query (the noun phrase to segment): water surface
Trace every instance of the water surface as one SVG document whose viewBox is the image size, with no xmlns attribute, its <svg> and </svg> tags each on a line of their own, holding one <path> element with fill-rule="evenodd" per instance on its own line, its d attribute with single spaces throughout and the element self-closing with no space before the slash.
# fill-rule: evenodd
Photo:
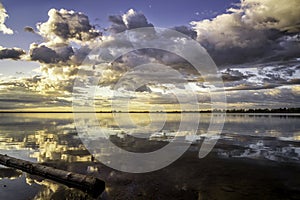
<svg viewBox="0 0 300 200">
<path fill-rule="evenodd" d="M 72 114 L 39 113 L 7 114 L 1 113 L 0 118 L 0 153 L 34 162 L 43 163 L 70 171 L 96 176 L 106 181 L 107 185 L 106 194 L 101 198 L 108 199 L 213 199 L 251 199 L 263 197 L 277 199 L 291 199 L 300 194 L 300 183 L 295 179 L 300 173 L 300 144 L 300 115 L 291 115 L 227 114 L 221 138 L 213 151 L 207 158 L 201 160 L 196 156 L 208 128 L 211 116 L 210 114 L 200 114 L 200 123 L 197 131 L 198 139 L 184 156 L 171 165 L 159 171 L 146 174 L 132 174 L 122 173 L 111 169 L 94 160 L 93 156 L 87 151 L 76 130 Z M 169 142 L 174 136 L 181 122 L 181 114 L 146 114 L 130 114 L 130 119 L 133 123 L 138 124 L 138 127 L 115 120 L 113 114 L 109 113 L 97 114 L 100 127 L 117 139 L 116 144 L 125 147 L 128 142 L 125 138 L 138 137 L 145 145 L 147 140 Z M 87 194 L 28 174 L 0 167 L 0 199 L 88 199 Z M 137 148 L 136 151 L 146 151 L 136 141 L 130 148 Z M 240 176 L 248 176 L 248 180 L 240 181 Z M 281 188 L 281 192 L 277 193 L 271 192 L 277 188 Z M 110 157 L 108 151 L 106 156 Z"/>
</svg>

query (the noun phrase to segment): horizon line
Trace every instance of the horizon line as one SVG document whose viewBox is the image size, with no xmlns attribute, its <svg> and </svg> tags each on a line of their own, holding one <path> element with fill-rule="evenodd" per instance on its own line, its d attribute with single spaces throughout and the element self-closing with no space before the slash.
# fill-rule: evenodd
<svg viewBox="0 0 300 200">
<path fill-rule="evenodd" d="M 194 110 L 182 111 L 175 110 L 171 111 L 121 111 L 72 111 L 48 111 L 44 110 L 38 111 L 30 111 L 23 110 L 25 111 L 19 110 L 0 110 L 0 113 L 210 113 L 214 112 L 219 113 L 260 113 L 258 112 L 267 113 L 285 113 L 281 111 L 284 111 L 288 113 L 300 113 L 300 109 L 299 107 L 295 107 L 293 108 L 281 108 L 265 109 L 261 108 L 253 109 L 235 109 L 217 110 L 219 109 L 213 110 L 198 110 L 192 111 Z"/>
</svg>

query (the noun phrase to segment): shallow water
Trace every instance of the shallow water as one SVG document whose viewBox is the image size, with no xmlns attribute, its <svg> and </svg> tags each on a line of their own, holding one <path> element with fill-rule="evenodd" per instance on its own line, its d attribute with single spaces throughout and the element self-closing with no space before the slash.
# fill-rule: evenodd
<svg viewBox="0 0 300 200">
<path fill-rule="evenodd" d="M 300 145 L 300 115 L 271 115 L 227 114 L 222 136 L 214 150 L 207 158 L 201 160 L 196 156 L 201 142 L 206 133 L 211 118 L 211 114 L 196 114 L 201 117 L 197 131 L 198 139 L 183 157 L 171 165 L 161 170 L 143 175 L 122 173 L 111 169 L 95 161 L 82 142 L 75 128 L 73 114 L 36 113 L 30 114 L 1 113 L 0 118 L 0 153 L 30 161 L 52 165 L 59 168 L 84 174 L 90 174 L 101 178 L 107 182 L 107 189 L 102 198 L 107 199 L 218 199 L 259 198 L 263 193 L 265 199 L 277 197 L 272 190 L 277 187 L 287 188 L 278 195 L 279 199 L 294 199 L 291 197 L 298 197 L 300 184 L 291 179 L 299 175 Z M 97 114 L 98 123 L 102 130 L 120 139 L 115 143 L 126 148 L 127 141 L 123 139 L 129 135 L 138 136 L 141 140 L 151 138 L 151 141 L 170 141 L 178 129 L 182 119 L 180 114 L 130 114 L 130 123 L 126 114 L 118 114 L 119 120 L 115 120 L 113 114 Z M 23 173 L 9 171 L 3 167 L 0 171 L 0 199 L 88 199 L 87 195 L 76 190 L 67 188 L 59 184 Z M 267 187 L 258 189 L 253 186 L 262 180 L 273 182 Z M 250 180 L 237 183 L 238 177 L 245 173 L 249 174 Z M 271 165 L 269 178 L 263 179 L 265 172 Z M 146 151 L 135 143 L 128 148 L 138 147 L 137 151 Z M 191 117 L 183 118 L 187 120 L 194 120 L 194 113 Z M 281 178 L 271 179 L 279 173 Z M 235 171 L 229 170 L 230 166 L 237 169 Z M 162 176 L 168 184 L 161 182 Z M 238 188 L 241 184 L 245 189 Z M 289 170 L 288 174 L 284 171 Z M 189 121 L 184 123 L 188 125 Z M 127 119 L 123 121 L 119 119 Z"/>
</svg>

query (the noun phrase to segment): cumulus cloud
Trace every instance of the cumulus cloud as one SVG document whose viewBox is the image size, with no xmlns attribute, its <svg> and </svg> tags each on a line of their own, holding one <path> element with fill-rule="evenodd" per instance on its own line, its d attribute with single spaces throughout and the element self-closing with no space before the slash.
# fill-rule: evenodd
<svg viewBox="0 0 300 200">
<path fill-rule="evenodd" d="M 135 77 L 138 77 L 144 80 L 151 78 L 157 82 L 162 82 L 167 81 L 173 84 L 178 82 L 178 76 L 176 80 L 170 77 L 170 76 L 174 70 L 179 71 L 178 73 L 182 74 L 184 78 L 188 79 L 188 76 L 192 74 L 196 75 L 200 75 L 194 67 L 185 60 L 176 54 L 161 50 L 153 48 L 154 49 L 142 49 L 131 51 L 114 60 L 111 64 L 106 65 L 105 67 L 101 66 L 103 70 L 100 82 L 101 85 L 108 86 L 113 86 L 124 75 L 129 72 L 133 70 L 136 72 Z M 105 38 L 103 47 L 105 52 L 101 52 L 101 56 L 96 59 L 116 58 L 116 55 L 118 55 L 120 49 L 127 51 L 126 49 L 131 49 L 130 46 L 128 47 L 126 42 L 120 41 L 118 36 L 113 40 L 106 44 Z M 170 43 L 170 38 L 164 38 L 170 36 L 164 33 L 157 33 L 155 38 L 153 39 L 143 41 L 143 40 L 135 41 L 141 44 L 145 41 L 145 44 L 150 41 L 159 49 L 162 41 L 166 45 L 173 45 L 175 48 L 179 46 L 184 45 L 185 40 L 179 40 L 179 38 L 173 38 L 178 39 L 177 43 Z M 148 69 L 144 71 L 140 71 L 137 67 L 141 66 L 146 64 Z M 154 76 L 153 74 L 156 69 L 158 73 Z M 131 77 L 129 78 L 133 80 L 135 78 Z M 134 32 L 131 33 L 134 35 Z"/>
<path fill-rule="evenodd" d="M 49 18 L 46 22 L 37 24 L 37 33 L 44 38 L 44 42 L 37 44 L 33 43 L 30 47 L 29 56 L 30 60 L 41 62 L 41 71 L 44 76 L 35 83 L 40 85 L 32 88 L 41 89 L 46 88 L 51 91 L 54 88 L 66 91 L 71 92 L 73 81 L 81 63 L 95 46 L 103 49 L 100 56 L 105 61 L 105 57 L 114 57 L 121 50 L 131 48 L 126 40 L 116 37 L 115 34 L 104 36 L 93 27 L 88 21 L 88 17 L 81 13 L 72 11 L 51 9 L 48 13 Z M 99 84 L 103 86 L 112 86 L 127 72 L 138 65 L 150 63 L 162 63 L 167 65 L 171 65 L 175 68 L 187 74 L 190 72 L 189 68 L 194 69 L 190 66 L 181 58 L 173 54 L 159 50 L 149 49 L 136 50 L 124 55 L 117 59 L 111 64 L 107 63 L 101 70 L 101 79 Z M 142 13 L 131 10 L 122 15 L 118 15 L 110 16 L 109 19 L 112 24 L 109 29 L 110 33 L 118 33 L 127 30 L 143 27 L 148 27 L 153 28 L 153 26 Z M 196 32 L 188 27 L 182 26 L 178 26 L 173 29 L 192 37 L 196 38 Z M 164 40 L 168 40 L 173 37 L 174 40 L 179 39 L 174 36 L 168 35 L 168 33 L 163 33 L 156 39 L 158 48 Z M 138 91 L 152 92 L 146 86 L 139 89 Z M 93 68 L 88 68 L 85 73 L 96 73 Z M 161 79 L 168 77 L 168 71 L 160 75 Z M 27 31 L 32 31 L 29 27 Z M 144 76 L 147 74 L 142 74 L 139 76 Z M 184 41 L 178 41 L 179 43 Z"/>
<path fill-rule="evenodd" d="M 3 59 L 12 59 L 16 60 L 20 59 L 21 56 L 27 53 L 23 50 L 19 48 L 4 48 L 0 46 L 0 60 Z"/>
<path fill-rule="evenodd" d="M 33 61 L 38 61 L 40 64 L 40 68 L 41 76 L 27 79 L 25 82 L 29 89 L 42 92 L 50 92 L 59 91 L 63 94 L 66 92 L 71 93 L 74 79 L 82 61 L 83 61 L 90 51 L 90 47 L 95 43 L 101 42 L 102 33 L 93 26 L 86 15 L 80 12 L 70 11 L 63 9 L 60 10 L 52 9 L 48 12 L 49 19 L 45 22 L 37 24 L 37 29 L 36 33 L 32 27 L 25 27 L 24 30 L 26 31 L 35 33 L 39 35 L 43 38 L 43 42 L 39 43 L 34 43 L 30 45 L 29 53 L 25 59 Z"/>
<path fill-rule="evenodd" d="M 39 34 L 49 41 L 61 42 L 76 41 L 89 41 L 96 38 L 102 34 L 91 25 L 87 16 L 80 12 L 70 11 L 63 9 L 59 10 L 51 9 L 48 13 L 49 18 L 47 22 L 37 24 L 37 27 Z"/>
<path fill-rule="evenodd" d="M 113 15 L 109 16 L 109 20 L 112 24 L 109 29 L 111 32 L 115 33 L 119 33 L 124 31 L 127 30 L 144 27 L 153 27 L 153 24 L 149 23 L 147 19 L 143 13 L 135 11 L 136 10 L 130 9 L 128 12 L 121 16 L 122 15 Z"/>
<path fill-rule="evenodd" d="M 150 23 L 148 23 L 148 21 L 144 14 L 142 13 L 137 12 L 132 9 L 130 9 L 127 13 L 122 16 L 123 20 L 125 24 L 128 29 L 133 29 L 143 27 L 152 27 L 154 26 Z"/>
<path fill-rule="evenodd" d="M 204 45 L 218 64 L 223 64 L 241 63 L 253 61 L 260 59 L 267 58 L 270 60 L 279 59 L 284 59 L 290 56 L 289 50 L 293 49 L 292 52 L 300 51 L 299 42 L 299 38 L 295 43 L 291 44 L 289 40 L 299 34 L 300 28 L 300 14 L 299 10 L 300 2 L 297 0 L 292 0 L 287 3 L 287 2 L 279 0 L 242 0 L 240 4 L 228 9 L 228 13 L 222 14 L 211 20 L 195 21 L 191 22 L 191 24 L 197 32 L 197 38 L 200 43 Z"/>
<path fill-rule="evenodd" d="M 28 77 L 12 78 L 0 80 L 0 86 L 1 94 L 5 95 L 10 93 L 17 94 L 26 100 L 18 104 L 15 102 L 14 106 L 8 105 L 14 98 L 8 101 L 3 100 L 2 105 L 8 109 L 18 109 L 25 104 L 31 108 L 53 106 L 70 106 L 70 96 L 73 90 L 73 82 L 76 76 L 81 63 L 89 52 L 92 44 L 97 40 L 101 41 L 101 33 L 95 29 L 88 21 L 88 17 L 81 13 L 77 13 L 73 11 L 59 10 L 52 9 L 49 13 L 49 19 L 47 22 L 38 24 L 36 34 L 40 35 L 44 40 L 40 43 L 31 43 L 28 55 L 23 50 L 16 48 L 6 48 L 0 47 L 0 59 L 21 59 L 27 61 L 36 61 L 40 63 L 40 69 L 35 71 L 38 75 Z M 40 96 L 41 101 L 29 102 L 35 95 Z M 30 27 L 25 27 L 25 31 L 31 32 L 34 30 Z M 55 96 L 60 98 L 51 98 Z M 30 95 L 28 102 L 26 101 Z"/>
<path fill-rule="evenodd" d="M 121 15 L 111 15 L 110 17 L 109 15 L 109 20 L 112 24 L 109 29 L 109 31 L 113 32 L 114 33 L 119 33 L 125 31 L 127 28 L 125 24 Z"/>
<path fill-rule="evenodd" d="M 22 58 L 40 63 L 40 74 L 33 77 L 4 83 L 0 85 L 15 88 L 26 89 L 43 93 L 66 96 L 70 96 L 73 91 L 73 82 L 85 58 L 92 62 L 94 56 L 86 57 L 96 47 L 102 50 L 97 54 L 98 64 L 84 68 L 81 75 L 87 75 L 102 76 L 98 83 L 105 93 L 121 90 L 126 96 L 133 92 L 138 93 L 134 101 L 153 104 L 170 104 L 179 103 L 167 92 L 170 84 L 175 91 L 187 91 L 187 86 L 192 85 L 199 96 L 198 99 L 208 103 L 210 98 L 203 95 L 209 88 L 195 68 L 177 55 L 162 50 L 152 49 L 144 49 L 136 50 L 121 56 L 111 63 L 105 62 L 114 57 L 124 50 L 132 49 L 127 39 L 118 37 L 117 33 L 141 27 L 149 27 L 153 32 L 150 39 L 153 46 L 159 49 L 162 45 L 169 46 L 167 42 L 171 40 L 176 41 L 175 49 L 185 45 L 186 40 L 167 31 L 163 32 L 156 31 L 151 23 L 147 19 L 144 14 L 131 9 L 123 15 L 113 15 L 108 18 L 111 23 L 107 33 L 103 35 L 90 24 L 87 16 L 82 13 L 73 11 L 51 9 L 48 14 L 49 18 L 46 22 L 38 24 L 36 34 L 42 36 L 43 42 L 31 44 L 28 55 L 23 57 L 24 51 L 16 48 L 0 48 L 0 59 L 17 59 Z M 279 57 L 287 59 L 299 56 L 299 36 L 297 36 L 297 12 L 292 12 L 291 16 L 284 16 L 290 8 L 281 8 L 283 4 L 279 2 L 279 7 L 273 8 L 269 1 L 263 0 L 258 3 L 253 0 L 243 0 L 241 4 L 232 8 L 225 14 L 217 16 L 215 19 L 192 23 L 193 29 L 186 26 L 178 26 L 173 29 L 197 40 L 206 47 L 217 63 L 245 63 L 254 59 L 273 60 Z M 226 89 L 231 96 L 229 102 L 236 105 L 242 101 L 253 103 L 261 103 L 265 97 L 269 101 L 273 98 L 284 103 L 283 96 L 289 92 L 278 92 L 280 86 L 289 85 L 294 89 L 289 93 L 298 94 L 298 89 L 295 85 L 299 84 L 299 68 L 298 63 L 288 64 L 274 64 L 259 66 L 247 66 L 225 69 L 221 71 Z M 143 34 L 132 35 L 140 45 L 150 40 L 143 40 Z M 151 62 L 154 66 L 137 70 L 133 68 Z M 114 87 L 124 75 L 128 76 L 122 81 L 128 85 L 118 87 Z M 25 31 L 34 33 L 34 29 L 30 27 L 24 27 Z M 172 75 L 172 71 L 176 71 L 183 76 Z M 275 13 L 265 11 L 269 7 L 273 9 Z M 162 68 L 161 64 L 169 66 L 169 68 Z M 290 102 L 298 98 L 294 95 Z M 109 101 L 105 96 L 100 98 Z M 295 6 L 296 1 L 290 1 Z M 121 96 L 117 101 L 122 101 Z M 139 85 L 143 81 L 147 82 Z"/>
<path fill-rule="evenodd" d="M 13 30 L 9 28 L 5 25 L 5 22 L 8 17 L 7 11 L 6 10 L 0 1 L 0 32 L 4 33 L 5 34 L 13 34 Z"/>
<path fill-rule="evenodd" d="M 114 55 L 125 49 L 131 49 L 133 41 L 129 42 L 125 37 L 125 41 L 121 38 L 115 37 L 115 34 L 128 30 L 145 27 L 148 28 L 146 34 L 142 34 L 131 32 L 135 41 L 136 42 L 141 44 L 136 46 L 147 46 L 147 42 L 151 41 L 151 44 L 158 48 L 151 48 L 135 50 L 122 56 L 115 61 L 115 65 L 112 65 L 109 70 L 108 77 L 114 77 L 114 81 L 129 69 L 142 64 L 153 63 L 158 63 L 166 65 L 178 70 L 184 74 L 198 74 L 197 70 L 181 57 L 173 53 L 159 49 L 163 46 L 174 45 L 167 42 L 176 40 L 174 48 L 178 48 L 181 44 L 185 45 L 185 37 L 196 39 L 197 35 L 197 32 L 187 26 L 177 26 L 172 28 L 172 29 L 185 35 L 177 34 L 174 35 L 174 32 L 164 31 L 159 33 L 155 30 L 153 25 L 149 22 L 143 13 L 130 9 L 128 12 L 122 15 L 113 15 L 109 16 L 109 21 L 112 23 L 108 30 L 112 34 L 103 39 L 103 47 L 107 47 L 104 54 L 108 57 L 114 57 Z M 117 68 L 113 67 L 117 65 Z M 142 38 L 147 37 L 149 38 Z"/>
</svg>

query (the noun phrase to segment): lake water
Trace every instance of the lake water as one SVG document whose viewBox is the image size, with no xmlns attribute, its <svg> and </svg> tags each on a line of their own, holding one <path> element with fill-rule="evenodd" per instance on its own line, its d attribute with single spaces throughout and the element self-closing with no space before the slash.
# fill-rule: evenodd
<svg viewBox="0 0 300 200">
<path fill-rule="evenodd" d="M 96 161 L 83 144 L 75 128 L 73 114 L 61 113 L 35 113 L 29 114 L 1 113 L 0 118 L 0 153 L 34 162 L 43 163 L 59 168 L 84 174 L 89 174 L 103 179 L 107 184 L 107 189 L 101 199 L 214 199 L 258 199 L 295 199 L 300 197 L 300 172 L 300 115 L 268 114 L 264 115 L 234 114 L 227 114 L 221 137 L 214 149 L 205 159 L 198 159 L 197 153 L 205 135 L 211 118 L 211 114 L 196 114 L 201 116 L 199 126 L 197 130 L 198 139 L 181 158 L 166 168 L 146 174 L 133 174 L 123 173 L 109 168 Z M 139 128 L 128 125 L 126 123 L 114 120 L 113 114 L 108 113 L 96 114 L 101 128 L 113 136 L 120 139 L 115 143 L 125 147 L 129 142 L 123 139 L 132 136 L 138 137 L 142 140 L 169 142 L 176 132 L 182 119 L 180 114 L 150 114 L 130 114 L 131 120 L 140 126 Z M 54 182 L 6 168 L 2 166 L 0 170 L 0 199 L 91 199 L 88 195 L 77 190 L 68 188 Z M 128 148 L 139 147 L 136 143 Z M 137 151 L 146 151 L 141 146 Z"/>
</svg>

